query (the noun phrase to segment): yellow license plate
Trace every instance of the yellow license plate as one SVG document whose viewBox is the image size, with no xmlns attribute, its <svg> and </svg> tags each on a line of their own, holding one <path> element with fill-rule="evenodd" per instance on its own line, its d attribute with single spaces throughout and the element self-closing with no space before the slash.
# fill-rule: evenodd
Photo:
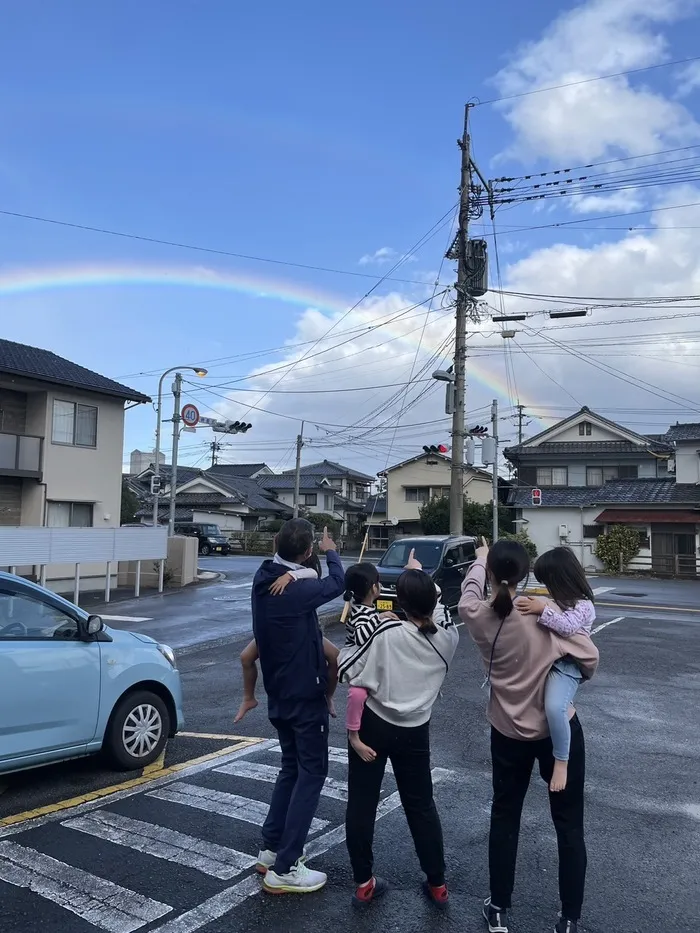
<svg viewBox="0 0 700 933">
<path fill-rule="evenodd" d="M 377 600 L 376 605 L 377 609 L 381 611 L 393 611 L 393 602 L 390 600 Z"/>
</svg>

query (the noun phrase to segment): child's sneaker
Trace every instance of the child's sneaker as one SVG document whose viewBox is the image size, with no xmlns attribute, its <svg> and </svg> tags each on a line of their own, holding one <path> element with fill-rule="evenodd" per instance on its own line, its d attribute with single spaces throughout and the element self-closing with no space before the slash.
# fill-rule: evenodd
<svg viewBox="0 0 700 933">
<path fill-rule="evenodd" d="M 490 897 L 484 902 L 483 913 L 483 917 L 488 925 L 489 933 L 509 933 L 507 910 L 501 909 L 493 906 Z"/>
<path fill-rule="evenodd" d="M 423 884 L 423 890 L 427 898 L 440 910 L 445 910 L 449 904 L 449 893 L 446 884 L 437 886 L 429 884 L 427 880 Z"/>
<path fill-rule="evenodd" d="M 354 893 L 352 902 L 354 907 L 361 908 L 366 907 L 376 900 L 384 895 L 388 889 L 388 883 L 384 880 L 375 876 L 368 882 L 357 887 Z"/>
<path fill-rule="evenodd" d="M 274 866 L 276 859 L 276 853 L 269 850 L 260 850 L 255 867 L 257 872 L 262 875 L 264 875 Z"/>
<path fill-rule="evenodd" d="M 575 921 L 565 919 L 561 917 L 555 927 L 555 933 L 578 933 L 578 923 Z"/>
<path fill-rule="evenodd" d="M 327 874 L 312 870 L 307 867 L 302 857 L 293 865 L 287 873 L 278 875 L 272 868 L 268 869 L 263 881 L 263 888 L 267 893 L 274 894 L 297 893 L 303 894 L 316 892 L 324 887 L 327 881 Z"/>
</svg>

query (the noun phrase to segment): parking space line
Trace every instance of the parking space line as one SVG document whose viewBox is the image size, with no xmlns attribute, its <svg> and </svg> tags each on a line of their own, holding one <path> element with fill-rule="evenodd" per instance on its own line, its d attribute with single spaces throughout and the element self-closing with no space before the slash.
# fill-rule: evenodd
<svg viewBox="0 0 700 933">
<path fill-rule="evenodd" d="M 229 880 L 257 863 L 256 857 L 225 846 L 210 842 L 164 827 L 104 810 L 101 810 L 63 822 L 61 825 L 169 862 L 179 864 L 223 880 Z"/>
<path fill-rule="evenodd" d="M 592 629 L 591 635 L 593 635 L 612 625 L 621 621 L 626 617 L 621 616 L 601 624 Z"/>
<path fill-rule="evenodd" d="M 95 790 L 82 795 L 20 813 L 0 818 L 0 838 L 25 829 L 24 824 L 31 820 L 39 825 L 64 812 L 73 810 L 77 813 L 96 808 L 111 798 L 115 800 L 138 793 L 145 785 L 157 786 L 174 780 L 184 772 L 194 774 L 209 767 L 209 763 L 219 758 L 232 760 L 239 755 L 258 748 L 263 749 L 274 743 L 270 740 L 255 738 L 249 738 L 234 746 L 229 746 L 191 760 L 166 767 L 161 771 L 131 779 L 108 787 Z"/>
<path fill-rule="evenodd" d="M 172 911 L 172 907 L 85 871 L 66 864 L 44 854 L 8 841 L 0 842 L 0 879 L 15 886 L 27 889 L 76 915 L 94 926 L 113 933 L 132 933 L 147 924 L 156 921 Z"/>
<path fill-rule="evenodd" d="M 214 772 L 275 784 L 279 775 L 279 767 L 264 764 L 241 761 L 237 761 L 229 764 L 214 768 Z M 327 777 L 321 792 L 322 796 L 347 801 L 348 797 L 348 791 L 347 782 Z"/>
<path fill-rule="evenodd" d="M 148 793 L 148 797 L 179 804 L 256 825 L 262 827 L 267 817 L 269 806 L 264 802 L 243 796 L 183 782 L 179 782 L 173 786 L 155 790 Z M 328 825 L 328 821 L 314 818 L 311 824 L 311 832 L 318 833 Z"/>
<path fill-rule="evenodd" d="M 159 757 L 150 765 L 143 769 L 142 776 L 146 776 L 164 770 L 166 749 L 164 748 Z"/>
<path fill-rule="evenodd" d="M 633 604 L 614 602 L 597 602 L 596 605 L 611 608 L 625 608 L 639 610 L 647 610 L 655 612 L 670 612 L 693 613 L 700 613 L 700 608 L 686 607 L 676 607 L 664 605 Z"/>
<path fill-rule="evenodd" d="M 240 742 L 248 741 L 249 737 L 239 735 L 210 733 L 184 732 L 179 732 L 177 736 L 188 738 L 197 738 L 209 740 L 233 741 Z"/>
</svg>

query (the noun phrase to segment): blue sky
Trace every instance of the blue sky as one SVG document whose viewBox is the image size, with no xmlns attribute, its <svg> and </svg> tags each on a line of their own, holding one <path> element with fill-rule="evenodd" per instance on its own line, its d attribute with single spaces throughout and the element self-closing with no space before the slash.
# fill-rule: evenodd
<svg viewBox="0 0 700 933">
<path fill-rule="evenodd" d="M 483 4 L 435 0 L 429 4 L 360 1 L 350 5 L 273 0 L 257 7 L 229 2 L 100 5 L 76 0 L 59 4 L 25 2 L 5 8 L 0 43 L 0 209 L 248 254 L 380 275 L 389 267 L 359 260 L 383 248 L 403 252 L 455 202 L 459 155 L 456 146 L 465 100 L 555 83 L 568 58 L 566 33 L 552 25 L 558 16 L 576 14 L 576 4 L 549 1 L 526 5 L 506 0 Z M 2 336 L 47 348 L 150 393 L 158 380 L 131 374 L 161 370 L 171 365 L 253 352 L 304 338 L 304 306 L 254 295 L 170 285 L 125 284 L 102 287 L 53 288 L 1 295 Z M 0 216 L 0 276 L 22 270 L 120 265 L 249 274 L 308 294 L 331 294 L 336 308 L 356 302 L 374 280 L 253 263 Z M 473 112 L 474 155 L 490 176 L 648 151 L 636 127 L 619 137 L 614 107 L 583 142 L 562 125 L 557 142 L 548 131 L 546 107 L 525 131 L 528 110 L 482 106 Z M 591 54 L 575 65 L 582 76 L 692 56 L 698 49 L 697 3 L 662 0 L 651 14 L 634 0 L 579 4 L 599 33 Z M 529 283 L 547 246 L 556 243 L 594 249 L 625 236 L 624 232 L 537 231 L 509 236 L 504 227 L 580 217 L 580 210 L 556 206 L 554 213 L 521 208 L 503 214 L 502 258 L 506 280 Z M 268 396 L 261 406 L 287 413 L 287 419 L 261 418 L 258 449 L 250 433 L 239 449 L 243 458 L 282 459 L 296 431 L 292 415 L 349 425 L 359 409 L 370 411 L 377 399 L 349 394 L 316 398 Z M 695 86 L 680 100 L 681 69 L 659 69 L 630 82 L 629 89 L 665 102 L 653 132 L 654 149 L 696 138 L 692 109 L 697 103 Z M 374 363 L 340 378 L 333 363 L 316 367 L 305 384 L 319 389 L 401 383 L 411 369 L 410 345 L 387 375 Z M 397 276 L 432 280 L 445 245 L 444 229 Z M 547 404 L 555 388 L 523 358 L 518 380 L 524 399 Z M 128 416 L 126 448 L 151 442 L 153 412 L 145 408 Z M 253 365 L 279 365 L 279 355 L 213 367 L 209 385 L 250 374 Z M 377 295 L 397 294 L 407 303 L 426 294 L 423 286 L 384 284 Z M 193 463 L 202 455 L 203 433 L 183 453 Z M 474 385 L 475 407 L 491 401 L 488 386 Z M 595 294 L 587 275 L 566 294 Z M 505 360 L 494 360 L 495 382 L 505 384 Z M 554 52 L 545 45 L 529 59 L 525 44 L 554 42 Z M 199 393 L 197 400 L 219 406 L 216 396 Z M 442 415 L 434 397 L 426 417 Z M 584 372 L 576 396 L 589 390 Z M 612 9 L 615 40 L 605 23 Z M 545 280 L 538 291 L 559 293 Z"/>
</svg>

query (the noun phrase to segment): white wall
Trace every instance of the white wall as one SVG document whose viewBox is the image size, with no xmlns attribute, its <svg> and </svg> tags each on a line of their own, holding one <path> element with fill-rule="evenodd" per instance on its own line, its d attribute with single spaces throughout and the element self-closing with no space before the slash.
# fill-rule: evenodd
<svg viewBox="0 0 700 933">
<path fill-rule="evenodd" d="M 542 439 L 542 442 L 561 442 L 584 441 L 588 442 L 595 441 L 619 441 L 622 439 L 619 433 L 608 428 L 600 426 L 593 422 L 588 422 L 592 424 L 591 434 L 580 435 L 579 430 L 579 424 L 577 423 L 560 432 L 554 433 Z M 582 417 L 582 421 L 587 420 Z"/>
<path fill-rule="evenodd" d="M 700 456 L 698 452 L 700 445 L 697 441 L 686 444 L 678 444 L 675 456 L 676 464 L 675 477 L 677 483 L 684 483 L 695 484 L 700 481 Z"/>
<path fill-rule="evenodd" d="M 406 487 L 418 487 L 449 488 L 451 481 L 451 464 L 447 461 L 440 459 L 435 463 L 429 463 L 425 457 L 387 473 L 387 517 L 397 517 L 400 521 L 415 522 L 420 520 L 419 514 L 422 502 L 406 502 Z M 465 469 L 464 493 L 471 501 L 483 504 L 492 502 L 492 480 Z"/>
</svg>

